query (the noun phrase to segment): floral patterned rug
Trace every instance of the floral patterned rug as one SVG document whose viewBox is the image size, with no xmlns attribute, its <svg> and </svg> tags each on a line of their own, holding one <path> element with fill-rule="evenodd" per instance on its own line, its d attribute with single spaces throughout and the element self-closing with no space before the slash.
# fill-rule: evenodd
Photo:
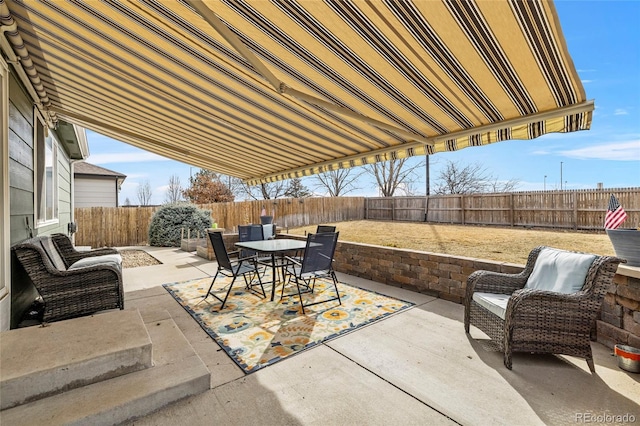
<svg viewBox="0 0 640 426">
<path fill-rule="evenodd" d="M 389 297 L 342 283 L 338 284 L 342 305 L 336 300 L 304 308 L 306 313 L 302 316 L 295 285 L 286 287 L 284 299 L 280 300 L 280 288 L 276 289 L 275 301 L 270 301 L 270 275 L 263 277 L 263 282 L 269 282 L 265 287 L 267 298 L 263 299 L 245 289 L 241 277 L 237 280 L 223 310 L 219 312 L 220 302 L 212 297 L 202 300 L 213 278 L 207 278 L 162 285 L 246 373 L 251 373 L 304 350 L 410 307 L 412 303 Z M 310 297 L 321 300 L 335 296 L 331 281 L 318 280 L 313 294 L 303 294 L 303 298 Z M 219 297 L 224 298 L 230 279 L 218 277 L 214 290 Z M 286 296 L 287 292 L 293 292 L 296 296 Z"/>
</svg>

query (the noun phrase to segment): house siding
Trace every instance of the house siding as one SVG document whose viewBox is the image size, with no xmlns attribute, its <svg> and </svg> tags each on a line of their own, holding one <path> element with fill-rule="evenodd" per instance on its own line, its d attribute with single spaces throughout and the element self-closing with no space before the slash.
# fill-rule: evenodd
<svg viewBox="0 0 640 426">
<path fill-rule="evenodd" d="M 57 178 L 58 192 L 58 222 L 39 227 L 35 225 L 34 184 L 34 113 L 31 100 L 21 84 L 11 71 L 9 77 L 9 127 L 8 136 L 9 166 L 10 244 L 14 244 L 33 236 L 58 232 L 66 232 L 67 223 L 71 221 L 71 169 L 68 156 L 59 142 L 58 146 L 58 174 Z M 12 254 L 11 265 L 11 328 L 16 328 L 24 312 L 38 295 L 37 291 L 19 263 Z"/>
<path fill-rule="evenodd" d="M 74 192 L 75 194 L 75 207 L 79 208 L 86 207 L 117 207 L 117 181 L 113 178 L 80 177 L 76 175 Z"/>
</svg>

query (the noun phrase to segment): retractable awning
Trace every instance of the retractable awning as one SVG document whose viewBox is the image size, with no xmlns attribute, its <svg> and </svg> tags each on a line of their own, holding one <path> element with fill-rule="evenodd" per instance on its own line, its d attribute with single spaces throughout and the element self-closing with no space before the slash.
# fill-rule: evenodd
<svg viewBox="0 0 640 426">
<path fill-rule="evenodd" d="M 51 118 L 77 124 L 166 157 L 243 179 L 251 184 L 304 176 L 332 169 L 489 144 L 510 139 L 532 139 L 550 132 L 568 132 L 589 129 L 594 105 L 587 99 L 566 47 L 555 9 L 551 1 L 285 1 L 138 1 L 57 1 L 47 2 L 0 0 L 0 16 L 4 31 L 32 80 L 42 85 L 36 90 Z"/>
</svg>

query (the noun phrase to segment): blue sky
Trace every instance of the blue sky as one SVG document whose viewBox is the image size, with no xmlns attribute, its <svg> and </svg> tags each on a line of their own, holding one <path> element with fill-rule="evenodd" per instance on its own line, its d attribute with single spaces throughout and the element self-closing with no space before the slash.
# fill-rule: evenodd
<svg viewBox="0 0 640 426">
<path fill-rule="evenodd" d="M 481 163 L 491 175 L 502 180 L 517 179 L 521 191 L 559 188 L 562 168 L 562 186 L 568 189 L 580 189 L 595 188 L 600 181 L 605 188 L 640 187 L 640 25 L 640 1 L 572 1 L 560 0 L 555 3 L 569 51 L 589 99 L 594 99 L 596 105 L 591 130 L 566 134 L 551 134 L 529 141 L 508 141 L 487 146 L 434 155 L 430 160 L 431 187 L 433 187 L 439 171 L 449 159 L 462 165 Z M 120 194 L 120 205 L 127 198 L 136 205 L 138 184 L 148 181 L 152 189 L 151 204 L 163 204 L 170 175 L 178 175 L 183 187 L 188 186 L 189 176 L 198 172 L 198 168 L 164 158 L 87 130 L 90 152 L 89 162 L 127 175 Z M 346 195 L 376 196 L 375 186 L 364 176 L 359 183 L 360 189 Z M 423 172 L 414 186 L 417 194 L 425 192 L 425 177 Z M 312 181 L 302 181 L 312 190 Z"/>
</svg>

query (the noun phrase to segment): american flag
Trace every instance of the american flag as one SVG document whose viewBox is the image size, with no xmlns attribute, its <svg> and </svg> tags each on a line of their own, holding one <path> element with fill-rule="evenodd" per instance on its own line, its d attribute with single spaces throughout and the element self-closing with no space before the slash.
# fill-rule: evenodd
<svg viewBox="0 0 640 426">
<path fill-rule="evenodd" d="M 604 229 L 615 229 L 619 227 L 624 221 L 627 217 L 627 215 L 615 196 L 612 193 L 610 198 L 607 212 L 605 218 Z"/>
</svg>

